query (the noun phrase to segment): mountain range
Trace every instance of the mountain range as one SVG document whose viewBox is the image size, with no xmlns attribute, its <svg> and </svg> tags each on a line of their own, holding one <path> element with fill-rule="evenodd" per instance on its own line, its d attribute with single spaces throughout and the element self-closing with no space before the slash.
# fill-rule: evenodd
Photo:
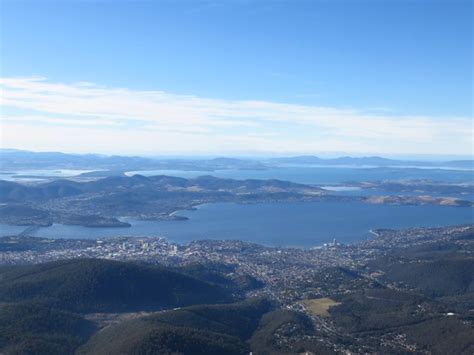
<svg viewBox="0 0 474 355">
<path fill-rule="evenodd" d="M 252 159 L 227 157 L 207 158 L 173 158 L 126 156 L 110 156 L 94 154 L 68 154 L 57 152 L 36 152 L 8 149 L 1 149 L 0 154 L 0 166 L 2 171 L 29 169 L 80 169 L 91 170 L 100 169 L 117 172 L 121 172 L 133 170 L 164 169 L 210 171 L 224 169 L 268 169 L 288 165 L 342 166 L 367 167 L 413 167 L 467 169 L 474 169 L 474 160 L 429 161 L 411 160 L 402 160 L 390 159 L 377 156 L 355 157 L 346 156 L 335 158 L 322 158 L 315 156 L 302 156 Z"/>
</svg>

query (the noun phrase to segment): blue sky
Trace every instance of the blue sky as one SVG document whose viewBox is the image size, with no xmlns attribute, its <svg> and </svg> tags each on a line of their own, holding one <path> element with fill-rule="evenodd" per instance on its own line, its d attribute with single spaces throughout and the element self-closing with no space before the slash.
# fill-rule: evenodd
<svg viewBox="0 0 474 355">
<path fill-rule="evenodd" d="M 314 153 L 332 151 L 359 154 L 439 154 L 472 155 L 472 3 L 468 1 L 374 1 L 128 1 L 6 1 L 2 2 L 1 66 L 2 86 L 2 146 L 22 149 L 133 154 L 189 154 Z"/>
</svg>

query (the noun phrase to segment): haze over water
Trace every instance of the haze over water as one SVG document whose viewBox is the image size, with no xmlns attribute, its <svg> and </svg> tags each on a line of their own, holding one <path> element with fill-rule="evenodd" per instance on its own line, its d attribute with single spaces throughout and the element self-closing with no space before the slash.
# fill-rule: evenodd
<svg viewBox="0 0 474 355">
<path fill-rule="evenodd" d="M 474 171 L 470 170 L 424 169 L 416 168 L 380 168 L 334 167 L 307 166 L 305 167 L 287 167 L 256 170 L 250 169 L 232 169 L 209 171 L 210 172 L 192 170 L 188 171 L 184 170 L 154 170 L 132 171 L 128 172 L 127 175 L 139 174 L 144 176 L 163 175 L 177 176 L 187 178 L 192 178 L 204 175 L 210 175 L 222 178 L 245 179 L 277 179 L 306 184 L 337 184 L 354 181 L 395 180 L 404 180 L 425 179 L 455 183 L 470 182 L 474 181 Z"/>
</svg>

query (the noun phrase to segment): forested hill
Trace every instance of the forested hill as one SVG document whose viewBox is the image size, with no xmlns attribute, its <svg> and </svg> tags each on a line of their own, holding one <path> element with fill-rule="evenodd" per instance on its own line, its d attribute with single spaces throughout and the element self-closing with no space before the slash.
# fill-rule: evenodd
<svg viewBox="0 0 474 355">
<path fill-rule="evenodd" d="M 77 312 L 126 312 L 144 310 L 153 310 L 204 303 L 218 303 L 231 301 L 232 297 L 230 292 L 223 288 L 161 266 L 141 265 L 127 262 L 93 259 L 77 259 L 25 266 L 6 267 L 0 268 L 0 302 L 8 302 L 29 303 Z"/>
<path fill-rule="evenodd" d="M 251 299 L 239 303 L 222 305 L 207 305 L 195 306 L 159 313 L 155 315 L 124 322 L 100 332 L 90 340 L 88 344 L 79 350 L 79 354 L 113 354 L 117 353 L 138 354 L 163 354 L 173 353 L 196 354 L 249 354 L 250 348 L 244 341 L 249 339 L 257 327 L 261 316 L 271 310 L 271 305 L 263 299 Z"/>
</svg>

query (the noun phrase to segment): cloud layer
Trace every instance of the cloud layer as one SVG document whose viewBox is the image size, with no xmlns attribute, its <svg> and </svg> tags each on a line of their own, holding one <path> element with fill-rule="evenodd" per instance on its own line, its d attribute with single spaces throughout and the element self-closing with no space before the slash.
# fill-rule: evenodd
<svg viewBox="0 0 474 355">
<path fill-rule="evenodd" d="M 1 78 L 0 82 L 2 114 L 1 129 L 2 147 L 18 148 L 36 150 L 58 150 L 70 152 L 93 152 L 127 154 L 205 154 L 284 153 L 305 154 L 323 151 L 342 151 L 356 153 L 387 154 L 446 154 L 471 155 L 473 147 L 473 126 L 471 117 L 446 117 L 398 116 L 387 114 L 377 114 L 363 110 L 288 104 L 265 101 L 246 101 L 211 99 L 184 95 L 177 95 L 159 91 L 142 91 L 123 88 L 112 88 L 84 82 L 71 84 L 57 83 L 38 77 L 21 78 Z"/>
</svg>

